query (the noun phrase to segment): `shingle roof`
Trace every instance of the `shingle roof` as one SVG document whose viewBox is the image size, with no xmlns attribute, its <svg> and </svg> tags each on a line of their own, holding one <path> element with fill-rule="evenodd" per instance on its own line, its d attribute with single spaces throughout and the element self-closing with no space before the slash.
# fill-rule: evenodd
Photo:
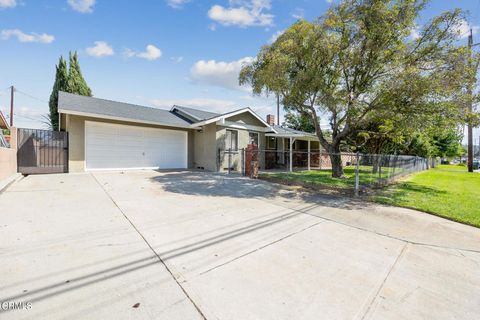
<svg viewBox="0 0 480 320">
<path fill-rule="evenodd" d="M 175 108 L 176 109 L 190 116 L 190 117 L 193 122 L 197 122 L 219 116 L 220 114 L 212 112 L 200 110 L 192 108 L 181 106 L 176 105 L 172 108 L 172 112 L 175 112 Z"/>
<path fill-rule="evenodd" d="M 59 91 L 58 109 L 61 113 L 91 114 L 111 118 L 123 119 L 134 122 L 143 122 L 169 126 L 188 127 L 190 123 L 176 115 L 171 111 L 125 103 L 102 99 L 71 94 Z"/>
<path fill-rule="evenodd" d="M 309 136 L 316 137 L 316 136 L 314 133 L 310 133 L 293 129 L 291 128 L 275 125 L 271 126 L 276 130 L 278 134 L 283 135 L 291 135 L 296 136 L 294 135 L 303 136 Z"/>
</svg>

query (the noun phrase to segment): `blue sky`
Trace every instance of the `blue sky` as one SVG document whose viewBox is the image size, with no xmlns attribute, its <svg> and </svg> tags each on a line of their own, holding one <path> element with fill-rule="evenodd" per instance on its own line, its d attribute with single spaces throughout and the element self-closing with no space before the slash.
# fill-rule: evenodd
<svg viewBox="0 0 480 320">
<path fill-rule="evenodd" d="M 235 83 L 241 63 L 255 56 L 261 46 L 268 43 L 277 34 L 302 17 L 311 21 L 326 11 L 336 1 L 318 0 L 217 0 L 211 1 L 189 0 L 0 0 L 0 108 L 8 117 L 9 95 L 6 88 L 12 84 L 20 91 L 16 93 L 15 124 L 20 127 L 43 127 L 40 115 L 48 113 L 48 101 L 54 78 L 54 67 L 60 55 L 67 56 L 69 51 L 78 51 L 83 74 L 96 97 L 164 108 L 168 108 L 174 103 L 192 106 L 213 111 L 226 111 L 241 107 L 249 106 L 263 116 L 274 111 L 274 100 L 267 98 L 253 98 L 247 88 L 239 88 Z M 419 26 L 434 15 L 455 7 L 471 11 L 467 23 L 476 30 L 476 42 L 480 42 L 480 0 L 433 0 L 418 22 Z"/>
</svg>

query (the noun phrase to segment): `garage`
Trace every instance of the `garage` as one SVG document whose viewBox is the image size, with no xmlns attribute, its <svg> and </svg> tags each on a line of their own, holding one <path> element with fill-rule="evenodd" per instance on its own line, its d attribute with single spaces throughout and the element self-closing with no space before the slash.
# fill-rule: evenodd
<svg viewBox="0 0 480 320">
<path fill-rule="evenodd" d="M 130 125 L 124 125 L 89 121 L 85 121 L 85 158 L 87 170 L 126 169 L 182 169 L 187 168 L 187 144 L 187 132 L 182 130 L 162 129 Z"/>
</svg>

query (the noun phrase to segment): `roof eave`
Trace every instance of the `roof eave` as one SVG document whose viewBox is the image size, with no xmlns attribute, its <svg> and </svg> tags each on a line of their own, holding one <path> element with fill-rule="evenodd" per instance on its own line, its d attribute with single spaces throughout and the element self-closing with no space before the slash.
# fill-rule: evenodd
<svg viewBox="0 0 480 320">
<path fill-rule="evenodd" d="M 251 114 L 262 123 L 265 127 L 269 128 L 275 132 L 276 133 L 277 131 L 271 126 L 267 123 L 252 110 L 248 107 L 244 108 L 227 113 L 217 116 L 191 125 L 195 128 L 202 126 L 219 121 L 219 120 L 234 116 L 241 113 L 248 112 Z"/>
<path fill-rule="evenodd" d="M 1 111 L 0 112 L 0 128 L 3 129 L 8 129 L 10 128 L 9 124 Z"/>
<path fill-rule="evenodd" d="M 286 134 L 272 133 L 266 133 L 265 135 L 268 137 L 288 138 L 300 138 L 317 141 L 319 140 L 317 136 L 311 135 L 292 134 L 284 133 Z"/>
<path fill-rule="evenodd" d="M 58 109 L 58 113 L 73 115 L 81 116 L 90 117 L 109 120 L 114 120 L 127 122 L 136 123 L 155 125 L 169 127 L 174 127 L 178 128 L 191 129 L 191 125 L 187 124 L 184 125 L 180 124 L 175 124 L 153 121 L 135 119 L 105 115 L 93 113 L 83 112 L 65 109 L 61 108 L 63 109 Z"/>
<path fill-rule="evenodd" d="M 174 113 L 174 111 L 175 109 L 179 111 L 187 116 L 192 118 L 192 121 L 199 122 L 197 121 L 201 121 L 201 119 L 190 113 L 184 110 L 179 106 L 175 106 L 177 105 L 173 106 L 171 110 L 170 111 Z"/>
</svg>

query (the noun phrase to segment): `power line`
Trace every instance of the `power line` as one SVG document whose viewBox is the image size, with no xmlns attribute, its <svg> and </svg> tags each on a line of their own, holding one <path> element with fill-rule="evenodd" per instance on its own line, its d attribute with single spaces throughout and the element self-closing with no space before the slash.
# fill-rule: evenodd
<svg viewBox="0 0 480 320">
<path fill-rule="evenodd" d="M 30 98 L 41 102 L 44 103 L 48 104 L 49 102 L 46 101 L 40 98 L 38 98 L 32 95 L 17 89 L 15 86 L 15 92 L 17 92 L 26 96 Z"/>
</svg>

